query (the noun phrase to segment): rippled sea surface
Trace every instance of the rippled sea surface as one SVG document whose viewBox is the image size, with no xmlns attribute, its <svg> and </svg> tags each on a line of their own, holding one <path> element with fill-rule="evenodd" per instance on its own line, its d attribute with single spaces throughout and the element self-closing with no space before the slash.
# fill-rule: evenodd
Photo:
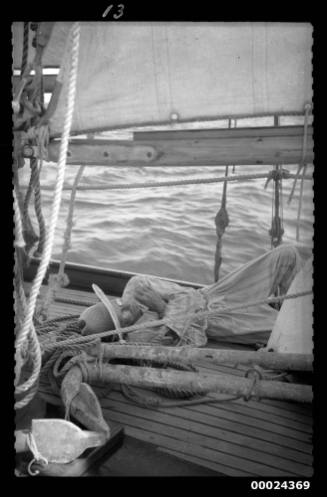
<svg viewBox="0 0 327 497">
<path fill-rule="evenodd" d="M 219 183 L 129 190 L 78 191 L 75 204 L 72 246 L 67 259 L 71 262 L 157 275 L 207 284 L 213 282 L 213 273 L 216 238 L 214 219 L 220 205 L 223 186 Z M 268 250 L 271 245 L 268 233 L 271 223 L 273 185 L 271 181 L 265 190 L 265 179 L 243 182 L 229 182 L 227 188 L 227 208 L 230 222 L 223 237 L 223 260 L 220 272 L 221 276 Z M 88 166 L 84 172 L 80 185 L 104 185 L 221 176 L 225 171 L 224 167 L 135 168 Z M 297 244 L 302 255 L 306 258 L 312 249 L 314 214 L 312 181 L 305 181 L 300 230 L 300 240 Z M 283 216 L 285 233 L 283 239 L 284 243 L 296 243 L 296 224 L 300 185 L 299 181 L 292 204 L 288 205 L 287 201 L 293 180 L 283 180 Z M 60 259 L 70 193 L 64 190 L 52 258 Z M 56 175 L 56 164 L 45 162 L 41 174 L 41 184 L 50 187 L 54 186 Z M 270 171 L 270 166 L 236 166 L 235 175 Z M 48 223 L 52 204 L 52 191 L 44 190 L 42 196 L 44 217 Z M 64 184 L 71 184 L 78 170 L 78 166 L 67 166 Z M 25 166 L 20 172 L 21 185 L 27 185 L 29 176 L 29 167 Z M 295 172 L 298 166 L 287 166 L 288 171 Z M 33 209 L 29 208 L 34 222 Z M 312 167 L 308 167 L 308 173 L 312 173 Z M 228 174 L 233 174 L 230 166 Z"/>
</svg>

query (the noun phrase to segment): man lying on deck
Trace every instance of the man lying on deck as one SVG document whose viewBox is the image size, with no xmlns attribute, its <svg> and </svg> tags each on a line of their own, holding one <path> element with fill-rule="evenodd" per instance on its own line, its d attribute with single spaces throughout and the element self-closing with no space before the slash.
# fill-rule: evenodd
<svg viewBox="0 0 327 497">
<path fill-rule="evenodd" d="M 125 287 L 121 300 L 121 305 L 113 304 L 122 327 L 143 323 L 151 320 L 164 319 L 164 325 L 133 332 L 124 336 L 127 341 L 171 345 L 190 345 L 198 347 L 206 345 L 208 339 L 212 340 L 251 344 L 266 344 L 278 314 L 277 310 L 266 303 L 237 310 L 230 309 L 237 305 L 263 300 L 274 295 L 277 290 L 281 296 L 286 294 L 291 282 L 303 264 L 296 248 L 288 245 L 281 245 L 235 270 L 217 282 L 200 289 L 183 287 L 178 284 L 147 275 L 138 275 L 131 278 Z M 105 308 L 101 313 L 100 304 L 95 304 L 100 312 L 97 319 L 92 319 L 92 307 L 81 315 L 80 326 L 84 335 L 96 333 L 114 328 L 113 322 Z M 202 311 L 209 311 L 207 316 Z"/>
</svg>

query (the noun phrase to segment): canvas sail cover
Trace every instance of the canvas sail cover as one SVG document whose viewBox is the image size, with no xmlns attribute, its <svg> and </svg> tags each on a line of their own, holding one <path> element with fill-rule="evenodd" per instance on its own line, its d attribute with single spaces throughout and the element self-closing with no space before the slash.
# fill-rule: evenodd
<svg viewBox="0 0 327 497">
<path fill-rule="evenodd" d="M 285 300 L 280 310 L 267 345 L 267 350 L 272 349 L 277 352 L 283 353 L 313 354 L 313 298 L 311 294 L 293 299 Z M 302 269 L 295 277 L 288 291 L 288 294 L 295 294 L 307 291 L 313 290 L 313 258 L 310 257 Z"/>
<path fill-rule="evenodd" d="M 303 112 L 305 103 L 312 101 L 312 25 L 305 23 L 211 23 L 81 22 L 79 62 L 76 101 L 71 133 L 150 124 L 169 123 L 175 116 L 179 121 L 208 120 L 223 117 L 251 116 L 299 112 Z M 44 55 L 44 66 L 57 66 L 61 63 L 65 47 L 65 43 L 71 23 L 55 23 L 51 39 Z M 59 135 L 62 131 L 66 105 L 66 79 L 56 110 L 51 121 L 51 136 Z M 18 66 L 21 55 L 22 23 L 14 23 L 14 65 Z"/>
</svg>

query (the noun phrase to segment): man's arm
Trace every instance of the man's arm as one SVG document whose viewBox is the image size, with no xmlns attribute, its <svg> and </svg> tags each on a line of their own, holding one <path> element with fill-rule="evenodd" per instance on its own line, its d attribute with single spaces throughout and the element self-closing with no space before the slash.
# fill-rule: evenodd
<svg viewBox="0 0 327 497">
<path fill-rule="evenodd" d="M 149 285 L 143 285 L 139 287 L 135 297 L 140 303 L 148 307 L 149 310 L 155 312 L 159 315 L 159 319 L 163 317 L 166 307 L 166 303 L 163 299 L 158 292 L 157 292 Z"/>
</svg>

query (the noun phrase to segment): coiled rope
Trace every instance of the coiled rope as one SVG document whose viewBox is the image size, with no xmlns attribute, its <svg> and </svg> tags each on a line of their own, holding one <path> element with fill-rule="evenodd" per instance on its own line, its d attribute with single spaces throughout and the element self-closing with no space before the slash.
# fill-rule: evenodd
<svg viewBox="0 0 327 497">
<path fill-rule="evenodd" d="M 39 343 L 36 336 L 33 320 L 37 297 L 47 268 L 50 261 L 55 231 L 59 212 L 66 162 L 68 143 L 74 108 L 78 61 L 80 26 L 77 21 L 72 27 L 69 38 L 71 45 L 71 62 L 67 100 L 67 108 L 61 142 L 55 191 L 49 229 L 46 235 L 44 250 L 37 274 L 33 282 L 28 305 L 27 313 L 20 333 L 16 341 L 16 349 L 20 350 L 30 333 L 34 344 L 34 338 L 36 338 L 38 349 L 33 366 L 33 371 L 29 379 L 22 384 L 16 387 L 15 392 L 17 394 L 25 392 L 34 384 L 39 375 L 41 367 L 41 351 Z M 24 400 L 26 402 L 27 397 L 20 402 L 20 408 Z M 14 406 L 18 409 L 18 404 Z"/>
</svg>

